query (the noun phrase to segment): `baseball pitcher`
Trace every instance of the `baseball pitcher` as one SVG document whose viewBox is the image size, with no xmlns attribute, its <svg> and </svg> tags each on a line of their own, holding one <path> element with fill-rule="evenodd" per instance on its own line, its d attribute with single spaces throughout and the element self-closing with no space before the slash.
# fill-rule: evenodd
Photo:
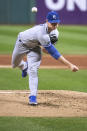
<svg viewBox="0 0 87 131">
<path fill-rule="evenodd" d="M 48 13 L 46 17 L 46 23 L 35 26 L 29 29 L 19 33 L 16 42 L 13 52 L 12 57 L 12 66 L 13 68 L 18 67 L 22 70 L 22 77 L 26 77 L 28 73 L 29 77 L 29 85 L 30 91 L 29 100 L 29 104 L 33 105 L 37 105 L 37 98 L 38 80 L 38 70 L 40 66 L 42 54 L 42 50 L 49 53 L 53 58 L 63 63 L 69 67 L 71 71 L 75 72 L 79 70 L 77 66 L 74 65 L 64 58 L 55 47 L 56 42 L 58 41 L 59 33 L 57 29 L 58 26 L 60 22 L 59 15 L 54 11 L 52 11 Z M 24 55 L 28 56 L 27 57 L 27 61 L 25 62 L 23 59 Z"/>
</svg>

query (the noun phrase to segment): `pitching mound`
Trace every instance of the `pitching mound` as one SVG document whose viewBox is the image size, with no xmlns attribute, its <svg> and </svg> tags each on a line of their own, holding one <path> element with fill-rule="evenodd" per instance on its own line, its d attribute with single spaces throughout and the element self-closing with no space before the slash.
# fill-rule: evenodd
<svg viewBox="0 0 87 131">
<path fill-rule="evenodd" d="M 46 91 L 38 91 L 38 95 L 37 99 L 39 104 L 36 106 L 30 106 L 28 103 L 28 98 L 29 92 L 27 91 L 0 91 L 0 116 L 18 116 L 35 117 L 87 117 L 87 93 L 78 92 L 72 91 L 54 90 L 48 91 L 48 90 Z"/>
</svg>

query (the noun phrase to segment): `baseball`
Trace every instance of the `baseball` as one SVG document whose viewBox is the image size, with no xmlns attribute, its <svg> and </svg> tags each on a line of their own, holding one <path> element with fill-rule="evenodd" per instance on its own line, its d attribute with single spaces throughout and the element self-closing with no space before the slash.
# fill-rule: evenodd
<svg viewBox="0 0 87 131">
<path fill-rule="evenodd" d="M 32 7 L 32 10 L 31 11 L 36 13 L 38 11 L 37 8 L 38 7 Z"/>
</svg>

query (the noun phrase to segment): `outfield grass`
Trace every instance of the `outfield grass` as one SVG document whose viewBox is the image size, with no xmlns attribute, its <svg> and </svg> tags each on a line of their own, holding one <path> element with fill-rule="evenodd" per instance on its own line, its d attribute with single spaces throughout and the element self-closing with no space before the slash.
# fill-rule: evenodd
<svg viewBox="0 0 87 131">
<path fill-rule="evenodd" d="M 64 26 L 60 25 L 59 28 L 60 35 L 59 37 L 59 41 L 56 45 L 56 47 L 59 51 L 60 53 L 65 54 L 87 54 L 87 36 L 86 38 L 87 34 L 87 26 Z M 16 26 L 4 25 L 0 25 L 0 54 L 9 54 L 9 53 L 11 54 L 13 50 L 14 45 L 17 38 L 18 33 L 21 31 L 23 31 L 33 26 L 22 26 L 14 25 Z"/>
<path fill-rule="evenodd" d="M 40 69 L 39 72 L 39 88 L 37 89 L 42 90 L 71 90 L 76 91 L 87 92 L 87 70 L 79 70 L 79 71 L 75 73 L 70 71 L 70 70 L 54 69 Z M 21 71 L 18 69 L 6 69 L 0 68 L 0 74 L 2 74 L 2 77 L 0 79 L 0 90 L 27 90 L 28 88 L 28 77 L 26 78 L 22 78 L 21 75 Z"/>
<path fill-rule="evenodd" d="M 60 35 L 59 40 L 59 42 L 56 47 L 58 48 L 56 49 L 59 49 L 62 54 L 87 54 L 87 36 L 86 38 L 87 30 L 87 26 L 62 26 L 60 27 L 59 28 Z"/>
<path fill-rule="evenodd" d="M 0 54 L 12 54 L 12 53 L 16 39 L 17 39 L 17 36 L 19 32 L 28 29 L 26 28 L 31 28 L 27 26 L 14 26 L 10 25 L 12 26 L 8 25 L 0 25 Z"/>
<path fill-rule="evenodd" d="M 0 130 L 3 131 L 87 131 L 87 118 L 33 118 L 17 117 L 0 117 Z"/>
</svg>

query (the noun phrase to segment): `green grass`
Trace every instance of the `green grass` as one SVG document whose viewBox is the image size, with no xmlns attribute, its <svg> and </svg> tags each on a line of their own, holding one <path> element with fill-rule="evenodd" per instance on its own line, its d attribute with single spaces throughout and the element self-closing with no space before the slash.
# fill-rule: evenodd
<svg viewBox="0 0 87 131">
<path fill-rule="evenodd" d="M 0 68 L 0 72 L 2 75 L 2 77 L 0 77 L 0 89 L 3 90 L 21 90 L 26 89 L 24 90 L 28 89 L 28 76 L 25 80 L 25 78 L 22 78 L 21 73 L 22 72 L 18 69 L 6 69 Z"/>
<path fill-rule="evenodd" d="M 79 71 L 75 73 L 70 71 L 71 70 L 67 70 L 51 69 L 40 69 L 39 72 L 39 88 L 37 89 L 42 90 L 71 90 L 76 91 L 87 92 L 87 70 L 79 70 Z M 28 89 L 28 77 L 26 78 L 22 78 L 21 75 L 21 71 L 18 69 L 6 69 L 0 68 L 0 74 L 2 74 L 2 77 L 0 79 L 0 90 L 23 90 L 21 89 L 25 90 Z"/>
<path fill-rule="evenodd" d="M 59 38 L 59 42 L 56 46 L 57 50 L 58 48 L 59 50 L 62 54 L 87 54 L 87 36 L 86 38 L 87 30 L 87 26 L 60 26 L 59 29 L 60 34 Z"/>
<path fill-rule="evenodd" d="M 3 131 L 87 131 L 87 118 L 33 118 L 17 117 L 0 117 L 0 130 Z"/>
<path fill-rule="evenodd" d="M 87 70 L 79 70 L 79 71 L 75 73 L 76 72 L 71 72 L 70 70 L 50 69 L 41 69 L 39 72 L 39 89 L 41 89 L 45 90 L 43 89 L 47 90 L 45 89 L 50 90 L 69 90 L 78 91 L 87 92 L 87 87 L 86 89 L 87 85 L 87 79 L 86 81 L 87 74 Z"/>
<path fill-rule="evenodd" d="M 23 31 L 31 27 L 32 26 L 14 26 L 10 25 L 12 26 L 8 25 L 0 25 L 0 54 L 12 54 L 13 49 L 17 38 L 18 33 L 21 31 Z"/>
<path fill-rule="evenodd" d="M 65 26 L 60 25 L 59 28 L 60 35 L 59 36 L 59 41 L 56 45 L 56 47 L 62 55 L 63 54 L 87 54 L 87 26 Z M 33 26 L 20 26 L 16 25 L 12 26 L 8 25 L 0 25 L 0 54 L 11 54 L 13 50 L 14 45 L 17 38 L 18 33 L 27 29 Z"/>
</svg>

